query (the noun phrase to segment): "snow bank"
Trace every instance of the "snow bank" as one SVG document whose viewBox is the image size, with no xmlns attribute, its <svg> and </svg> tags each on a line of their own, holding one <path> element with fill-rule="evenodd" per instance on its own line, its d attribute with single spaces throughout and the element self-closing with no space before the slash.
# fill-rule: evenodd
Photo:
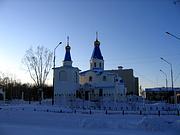
<svg viewBox="0 0 180 135">
<path fill-rule="evenodd" d="M 159 133 L 171 133 L 168 135 L 174 135 L 180 132 L 180 116 L 164 116 L 166 115 L 158 116 L 133 115 L 111 115 L 102 113 L 94 114 L 69 113 L 55 113 L 49 110 L 57 111 L 62 108 L 56 107 L 40 106 L 26 105 L 23 106 L 3 106 L 0 112 L 0 127 L 2 132 L 6 127 L 12 129 L 19 130 L 21 127 L 26 126 L 23 128 L 34 127 L 41 127 L 44 131 L 44 128 L 63 129 L 69 129 L 73 130 L 77 129 L 88 130 L 102 130 L 115 131 L 119 132 L 123 130 L 143 131 L 148 133 L 152 132 Z M 67 112 L 73 111 L 68 109 L 65 111 Z M 7 126 L 9 125 L 13 125 L 12 127 Z M 49 111 L 40 111 L 42 110 L 47 110 Z M 17 126 L 19 128 L 13 128 Z M 36 108 L 36 111 L 33 109 Z"/>
</svg>

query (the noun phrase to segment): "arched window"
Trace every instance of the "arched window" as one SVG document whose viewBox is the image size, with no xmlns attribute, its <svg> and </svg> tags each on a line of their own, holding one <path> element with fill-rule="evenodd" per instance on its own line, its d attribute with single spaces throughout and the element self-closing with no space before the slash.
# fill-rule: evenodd
<svg viewBox="0 0 180 135">
<path fill-rule="evenodd" d="M 103 89 L 99 89 L 99 96 L 103 96 Z"/>
<path fill-rule="evenodd" d="M 94 67 L 96 67 L 96 62 L 94 62 Z"/>
<path fill-rule="evenodd" d="M 67 81 L 67 75 L 66 71 L 60 71 L 59 74 L 59 80 L 62 81 Z"/>
<path fill-rule="evenodd" d="M 99 63 L 99 67 L 101 68 L 101 63 Z"/>
</svg>

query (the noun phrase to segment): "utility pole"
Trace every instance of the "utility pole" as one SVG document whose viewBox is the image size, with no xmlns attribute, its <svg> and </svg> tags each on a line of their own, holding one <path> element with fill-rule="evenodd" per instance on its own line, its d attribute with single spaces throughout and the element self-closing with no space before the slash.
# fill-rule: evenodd
<svg viewBox="0 0 180 135">
<path fill-rule="evenodd" d="M 165 78 L 166 82 L 166 90 L 168 88 L 168 84 L 167 75 L 164 71 L 160 69 L 160 73 L 161 72 L 165 75 L 166 79 Z"/>
<path fill-rule="evenodd" d="M 159 58 L 165 62 L 170 65 L 171 71 L 171 80 L 172 86 L 172 90 L 174 93 L 174 104 L 178 103 L 177 102 L 176 91 L 174 88 L 173 79 L 173 71 L 172 64 L 163 58 L 161 58 L 163 57 Z"/>
<path fill-rule="evenodd" d="M 54 105 L 54 92 L 55 88 L 54 84 L 55 80 L 55 54 L 57 47 L 61 44 L 63 43 L 61 42 L 57 43 L 59 44 L 54 48 L 54 53 L 53 66 L 53 88 L 52 92 L 53 90 L 52 95 L 52 105 Z"/>
</svg>

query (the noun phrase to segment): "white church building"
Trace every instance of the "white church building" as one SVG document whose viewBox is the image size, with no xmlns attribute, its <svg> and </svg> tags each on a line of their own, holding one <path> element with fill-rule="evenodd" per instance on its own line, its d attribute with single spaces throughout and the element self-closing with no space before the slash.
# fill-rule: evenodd
<svg viewBox="0 0 180 135">
<path fill-rule="evenodd" d="M 84 100 L 94 102 L 100 102 L 104 100 L 109 101 L 114 101 L 118 100 L 120 96 L 122 96 L 126 94 L 126 90 L 123 79 L 121 77 L 114 73 L 107 71 L 109 70 L 104 70 L 104 61 L 100 48 L 100 41 L 98 40 L 98 36 L 96 33 L 96 39 L 94 42 L 94 48 L 90 61 L 90 69 L 85 71 L 80 72 L 80 71 L 77 67 L 73 67 L 72 65 L 72 61 L 70 51 L 71 48 L 69 44 L 69 37 L 65 49 L 66 50 L 64 59 L 63 64 L 61 67 L 57 67 L 54 69 L 55 75 L 54 86 L 54 90 L 55 104 L 61 105 L 62 104 L 70 105 L 78 100 Z"/>
</svg>

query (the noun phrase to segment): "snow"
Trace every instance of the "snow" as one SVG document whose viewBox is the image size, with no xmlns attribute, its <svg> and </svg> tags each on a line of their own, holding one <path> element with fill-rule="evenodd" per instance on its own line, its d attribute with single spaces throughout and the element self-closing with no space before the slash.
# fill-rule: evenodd
<svg viewBox="0 0 180 135">
<path fill-rule="evenodd" d="M 132 135 L 136 134 L 141 135 L 178 135 L 180 132 L 180 116 L 172 115 L 160 115 L 162 116 L 154 115 L 133 115 L 111 114 L 105 114 L 103 110 L 99 110 L 99 113 L 93 113 L 96 110 L 92 110 L 92 114 L 87 114 L 88 111 L 79 110 L 75 113 L 70 109 L 60 108 L 56 106 L 52 107 L 53 106 L 33 105 L 8 105 L 6 106 L 0 106 L 0 135 L 61 135 L 59 134 L 67 135 L 85 135 L 83 134 L 90 135 Z M 63 114 L 62 112 L 56 110 L 62 110 Z M 79 113 L 83 111 L 85 113 Z"/>
</svg>

